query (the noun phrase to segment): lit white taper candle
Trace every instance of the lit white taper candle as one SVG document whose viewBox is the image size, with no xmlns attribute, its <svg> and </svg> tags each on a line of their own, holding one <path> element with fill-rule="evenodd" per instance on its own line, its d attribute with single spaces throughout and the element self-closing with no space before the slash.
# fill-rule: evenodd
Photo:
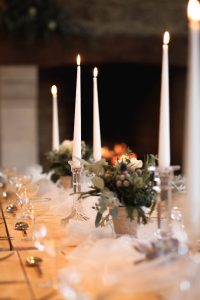
<svg viewBox="0 0 200 300">
<path fill-rule="evenodd" d="M 159 167 L 164 168 L 169 167 L 170 165 L 170 122 L 169 101 L 169 72 L 168 51 L 168 45 L 170 38 L 169 32 L 166 31 L 164 34 L 163 41 L 162 67 L 161 82 L 160 108 L 159 132 L 158 154 L 158 161 Z"/>
<path fill-rule="evenodd" d="M 58 150 L 59 148 L 59 130 L 58 113 L 57 96 L 57 89 L 56 85 L 54 85 L 51 87 L 52 99 L 53 102 L 52 109 L 53 118 L 52 123 L 52 150 Z"/>
<path fill-rule="evenodd" d="M 187 194 L 186 209 L 186 222 L 190 232 L 195 236 L 200 236 L 200 43 L 199 35 L 200 7 L 200 3 L 196 0 L 190 0 L 188 4 L 189 33 L 189 46 L 188 69 L 187 87 L 186 110 L 186 117 L 184 157 L 184 171 L 186 179 Z"/>
<path fill-rule="evenodd" d="M 80 163 L 79 159 L 81 159 L 81 67 L 80 69 L 81 58 L 79 54 L 78 53 L 77 60 L 77 71 L 76 90 L 75 105 L 74 124 L 73 144 L 73 152 L 72 157 L 73 163 L 73 167 L 80 167 Z"/>
<path fill-rule="evenodd" d="M 97 161 L 101 159 L 101 142 L 100 123 L 99 113 L 98 94 L 98 90 L 97 81 L 98 69 L 95 67 L 93 71 L 93 155 L 94 161 Z"/>
</svg>

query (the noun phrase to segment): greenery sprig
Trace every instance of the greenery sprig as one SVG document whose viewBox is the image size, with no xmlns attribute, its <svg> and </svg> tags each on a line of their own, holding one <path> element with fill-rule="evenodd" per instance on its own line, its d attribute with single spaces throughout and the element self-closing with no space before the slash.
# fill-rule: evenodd
<svg viewBox="0 0 200 300">
<path fill-rule="evenodd" d="M 47 174 L 50 173 L 50 178 L 53 182 L 57 182 L 60 178 L 62 176 L 71 176 L 71 167 L 69 163 L 72 159 L 72 155 L 73 141 L 68 140 L 64 140 L 60 146 L 58 150 L 48 151 L 45 155 L 45 161 L 42 168 L 42 172 Z M 87 145 L 83 140 L 81 144 L 82 152 L 82 157 L 87 161 L 90 157 L 92 153 L 92 148 L 88 145 Z"/>
</svg>

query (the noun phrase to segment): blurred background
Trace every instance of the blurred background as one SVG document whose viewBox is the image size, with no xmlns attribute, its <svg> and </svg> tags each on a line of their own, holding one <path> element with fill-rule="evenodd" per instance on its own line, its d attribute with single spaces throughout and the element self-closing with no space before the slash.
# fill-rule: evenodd
<svg viewBox="0 0 200 300">
<path fill-rule="evenodd" d="M 163 32 L 169 30 L 171 37 L 169 47 L 170 85 L 171 151 L 172 165 L 177 164 L 182 165 L 183 151 L 185 96 L 187 65 L 187 43 L 188 37 L 187 14 L 187 1 L 173 0 L 98 0 L 94 1 L 82 0 L 54 1 L 47 0 L 29 1 L 0 1 L 0 103 L 0 144 L 1 166 L 9 165 L 24 166 L 28 164 L 43 163 L 45 153 L 52 148 L 52 105 L 51 86 L 56 83 L 58 90 L 58 101 L 60 136 L 60 141 L 73 138 L 74 107 L 75 103 L 76 73 L 76 57 L 79 52 L 81 56 L 82 114 L 82 139 L 88 144 L 92 145 L 92 73 L 95 66 L 99 69 L 98 81 L 99 103 L 102 144 L 111 148 L 117 143 L 126 143 L 141 159 L 147 153 L 157 154 L 158 140 L 162 48 Z"/>
</svg>

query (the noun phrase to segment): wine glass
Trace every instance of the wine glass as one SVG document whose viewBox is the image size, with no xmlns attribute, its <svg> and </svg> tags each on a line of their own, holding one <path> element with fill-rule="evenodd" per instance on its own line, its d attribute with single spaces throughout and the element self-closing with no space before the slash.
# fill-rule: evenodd
<svg viewBox="0 0 200 300">
<path fill-rule="evenodd" d="M 33 204 L 32 206 L 31 200 L 33 200 L 36 196 L 38 192 L 39 188 L 40 187 L 36 184 L 34 183 L 30 183 L 28 184 L 23 186 L 23 184 L 16 192 L 16 194 L 18 198 L 18 200 L 23 210 L 22 214 L 19 216 L 18 217 L 22 219 L 33 219 L 34 217 Z"/>
<path fill-rule="evenodd" d="M 9 187 L 9 182 L 10 178 L 16 174 L 16 168 L 7 168 L 9 167 L 0 169 L 0 188 L 2 191 L 2 197 L 6 199 L 7 199 L 11 192 L 12 192 Z"/>
<path fill-rule="evenodd" d="M 11 177 L 10 176 L 9 182 L 13 187 L 15 195 L 17 196 L 17 204 L 22 206 L 22 200 L 19 195 L 20 195 L 25 186 L 32 182 L 32 176 L 30 175 L 16 175 Z"/>
</svg>

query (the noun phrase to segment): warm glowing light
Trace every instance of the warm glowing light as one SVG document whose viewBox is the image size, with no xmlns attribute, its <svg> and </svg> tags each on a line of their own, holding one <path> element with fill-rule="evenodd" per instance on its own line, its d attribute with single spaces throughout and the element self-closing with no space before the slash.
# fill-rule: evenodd
<svg viewBox="0 0 200 300">
<path fill-rule="evenodd" d="M 115 144 L 114 147 L 114 151 L 116 155 L 121 155 L 127 153 L 127 149 L 128 151 L 127 146 L 125 143 L 121 143 L 119 144 Z"/>
<path fill-rule="evenodd" d="M 102 158 L 108 159 L 112 157 L 113 155 L 113 151 L 110 150 L 107 146 L 103 146 L 101 149 L 101 154 Z"/>
<path fill-rule="evenodd" d="M 96 77 L 97 77 L 98 73 L 98 69 L 95 67 L 93 71 L 93 76 Z"/>
<path fill-rule="evenodd" d="M 52 95 L 57 95 L 57 89 L 56 85 L 54 85 L 51 87 L 51 91 Z"/>
<path fill-rule="evenodd" d="M 200 21 L 200 4 L 198 0 L 189 0 L 188 6 L 187 9 L 187 14 L 189 19 L 193 21 Z"/>
<path fill-rule="evenodd" d="M 77 56 L 77 65 L 80 65 L 81 62 L 81 58 L 79 54 Z"/>
<path fill-rule="evenodd" d="M 170 35 L 168 31 L 167 31 L 164 33 L 163 42 L 166 46 L 167 44 L 168 46 L 168 44 L 170 40 Z"/>
</svg>

